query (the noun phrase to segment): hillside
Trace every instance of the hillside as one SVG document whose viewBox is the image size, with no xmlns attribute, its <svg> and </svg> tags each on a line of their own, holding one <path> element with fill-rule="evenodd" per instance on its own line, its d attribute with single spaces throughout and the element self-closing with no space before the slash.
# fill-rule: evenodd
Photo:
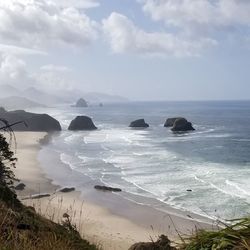
<svg viewBox="0 0 250 250">
<path fill-rule="evenodd" d="M 12 170 L 15 166 L 17 161 L 4 135 L 0 132 L 0 250 L 51 250 L 55 249 L 66 250 L 96 250 L 97 248 L 93 245 L 89 244 L 86 240 L 82 239 L 80 235 L 72 224 L 70 216 L 64 213 L 61 219 L 61 223 L 57 224 L 43 217 L 37 213 L 33 207 L 26 207 L 19 201 L 13 187 L 14 181 L 16 181 L 14 174 Z M 14 135 L 10 130 L 10 136 Z"/>
<path fill-rule="evenodd" d="M 22 205 L 11 190 L 0 185 L 0 249 L 9 250 L 48 250 L 52 249 L 69 250 L 96 250 L 97 248 L 93 245 L 89 244 L 86 240 L 82 239 L 79 233 L 75 229 L 74 225 L 71 225 L 70 220 L 65 214 L 61 224 L 57 224 L 37 214 L 33 207 L 26 207 Z"/>
<path fill-rule="evenodd" d="M 23 109 L 38 107 L 46 107 L 45 105 L 41 104 L 24 97 L 16 96 L 11 96 L 9 97 L 1 98 L 0 101 L 0 106 L 3 107 L 8 110 Z"/>
</svg>

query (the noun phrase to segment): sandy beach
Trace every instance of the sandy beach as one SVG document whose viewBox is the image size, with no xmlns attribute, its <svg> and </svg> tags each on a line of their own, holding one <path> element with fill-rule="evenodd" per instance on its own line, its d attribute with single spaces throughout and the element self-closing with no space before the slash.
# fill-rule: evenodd
<svg viewBox="0 0 250 250">
<path fill-rule="evenodd" d="M 155 238 L 162 233 L 166 234 L 172 239 L 178 240 L 177 230 L 186 235 L 197 228 L 206 227 L 210 227 L 207 223 L 194 222 L 197 220 L 203 219 L 189 213 L 180 212 L 170 207 L 169 214 L 144 206 L 126 201 L 110 193 L 103 193 L 93 190 L 94 199 L 88 199 L 88 196 L 76 191 L 68 193 L 59 192 L 60 188 L 58 185 L 54 185 L 52 180 L 47 177 L 38 159 L 38 154 L 41 147 L 40 140 L 46 136 L 46 133 L 28 132 L 16 132 L 17 145 L 16 154 L 18 161 L 15 171 L 16 176 L 20 181 L 26 185 L 25 190 L 16 192 L 24 204 L 34 206 L 36 211 L 57 222 L 63 221 L 63 214 L 67 213 L 82 235 L 91 242 L 101 246 L 105 250 L 128 249 L 133 243 L 143 241 L 149 241 Z M 49 194 L 48 197 L 37 199 L 31 199 L 31 196 L 37 194 Z"/>
</svg>

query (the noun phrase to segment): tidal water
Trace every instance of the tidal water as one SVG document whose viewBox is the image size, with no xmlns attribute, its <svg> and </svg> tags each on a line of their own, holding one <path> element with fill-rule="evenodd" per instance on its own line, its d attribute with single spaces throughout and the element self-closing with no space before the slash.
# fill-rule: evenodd
<svg viewBox="0 0 250 250">
<path fill-rule="evenodd" d="M 118 194 L 138 203 L 138 197 L 144 197 L 163 204 L 167 204 L 179 209 L 188 211 L 212 218 L 228 219 L 248 215 L 250 211 L 250 101 L 218 101 L 214 102 L 136 102 L 117 104 L 108 104 L 102 107 L 75 108 L 68 106 L 62 106 L 54 108 L 32 110 L 38 112 L 46 112 L 59 120 L 64 130 L 52 139 L 50 143 L 42 149 L 58 155 L 59 159 L 70 169 L 77 174 L 78 178 L 87 177 L 94 183 L 108 185 L 121 188 L 125 193 Z M 167 117 L 183 116 L 193 123 L 195 131 L 181 134 L 173 134 L 169 128 L 162 127 Z M 68 123 L 78 115 L 89 115 L 99 130 L 77 132 L 67 131 Z M 131 121 L 143 117 L 150 126 L 146 129 L 132 129 L 127 126 Z M 71 184 L 79 190 L 83 189 L 82 181 L 67 178 L 67 185 Z M 186 192 L 189 188 L 193 192 Z"/>
</svg>

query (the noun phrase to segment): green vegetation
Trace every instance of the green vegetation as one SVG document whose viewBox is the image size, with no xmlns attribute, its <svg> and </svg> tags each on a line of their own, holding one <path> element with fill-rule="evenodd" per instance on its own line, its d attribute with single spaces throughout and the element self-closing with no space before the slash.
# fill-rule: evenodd
<svg viewBox="0 0 250 250">
<path fill-rule="evenodd" d="M 44 218 L 36 213 L 33 208 L 23 206 L 16 210 L 10 209 L 10 207 L 1 201 L 0 204 L 0 249 L 9 250 L 17 249 L 20 250 L 41 250 L 47 249 L 78 250 L 96 250 L 97 248 L 81 238 L 79 234 L 69 222 L 65 221 L 60 225 Z"/>
<path fill-rule="evenodd" d="M 203 230 L 199 231 L 195 234 L 186 240 L 180 247 L 180 249 L 184 250 L 211 250 L 209 249 L 216 250 L 250 250 L 250 218 L 242 218 L 242 219 L 231 221 L 232 225 L 225 225 L 224 224 L 225 228 L 217 231 L 207 231 Z"/>
<path fill-rule="evenodd" d="M 12 186 L 15 179 L 14 174 L 12 170 L 15 166 L 16 160 L 13 153 L 10 149 L 10 147 L 4 136 L 0 132 L 0 250 L 51 250 L 97 250 L 96 246 L 89 244 L 86 240 L 82 239 L 80 235 L 72 224 L 68 215 L 65 215 L 60 224 L 57 224 L 37 214 L 33 207 L 27 207 L 21 204 L 21 203 L 17 198 Z M 13 137 L 15 135 L 9 134 Z"/>
<path fill-rule="evenodd" d="M 250 218 L 245 218 L 237 220 L 231 221 L 232 225 L 228 225 L 224 224 L 224 228 L 219 230 L 214 231 L 210 231 L 202 230 L 198 231 L 191 236 L 185 238 L 181 237 L 181 243 L 171 243 L 166 236 L 162 235 L 159 238 L 156 242 L 141 243 L 137 243 L 132 246 L 129 250 L 250 250 Z"/>
</svg>

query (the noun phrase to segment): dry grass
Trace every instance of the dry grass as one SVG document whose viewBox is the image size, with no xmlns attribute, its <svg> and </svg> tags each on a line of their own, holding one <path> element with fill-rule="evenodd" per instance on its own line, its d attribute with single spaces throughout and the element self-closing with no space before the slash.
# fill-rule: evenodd
<svg viewBox="0 0 250 250">
<path fill-rule="evenodd" d="M 8 204 L 0 198 L 0 250 L 16 250 L 14 249 L 23 250 L 45 250 L 43 249 L 50 250 L 56 249 L 65 250 L 97 250 L 96 246 L 89 244 L 86 240 L 82 239 L 75 226 L 71 224 L 71 219 L 67 216 L 61 219 L 61 224 L 55 223 L 41 216 L 35 212 L 34 208 L 21 205 L 17 200 L 11 203 L 12 205 Z"/>
</svg>

